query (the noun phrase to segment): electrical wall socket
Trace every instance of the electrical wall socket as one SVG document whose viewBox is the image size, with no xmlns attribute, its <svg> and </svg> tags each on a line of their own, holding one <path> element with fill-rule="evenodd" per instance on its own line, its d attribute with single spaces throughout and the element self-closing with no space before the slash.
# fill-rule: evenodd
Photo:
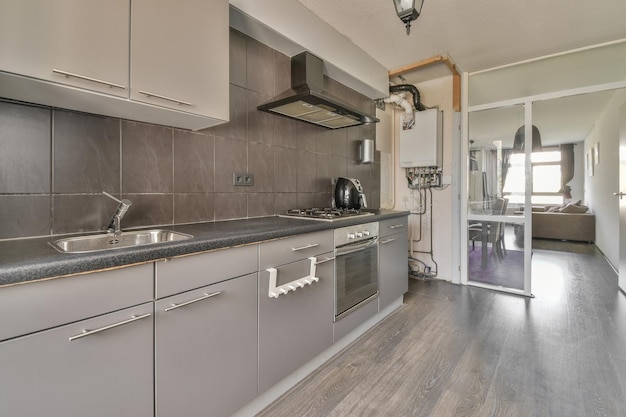
<svg viewBox="0 0 626 417">
<path fill-rule="evenodd" d="M 234 174 L 233 172 L 233 185 L 236 186 L 253 186 L 254 184 L 254 174 L 250 173 L 239 173 L 235 172 Z"/>
</svg>

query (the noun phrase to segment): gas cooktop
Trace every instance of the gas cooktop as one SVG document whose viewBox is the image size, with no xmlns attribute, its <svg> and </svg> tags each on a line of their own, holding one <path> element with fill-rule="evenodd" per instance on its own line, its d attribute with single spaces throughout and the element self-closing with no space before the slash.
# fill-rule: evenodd
<svg viewBox="0 0 626 417">
<path fill-rule="evenodd" d="M 344 209 L 322 208 L 308 208 L 306 209 L 295 209 L 289 210 L 285 213 L 278 216 L 281 217 L 286 217 L 304 219 L 324 221 L 334 221 L 363 216 L 374 215 L 370 212 L 366 212 L 354 209 Z"/>
</svg>

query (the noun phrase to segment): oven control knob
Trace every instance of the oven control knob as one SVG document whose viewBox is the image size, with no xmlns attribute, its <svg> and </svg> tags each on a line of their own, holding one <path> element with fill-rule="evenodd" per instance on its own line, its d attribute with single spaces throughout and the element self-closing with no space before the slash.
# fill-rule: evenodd
<svg viewBox="0 0 626 417">
<path fill-rule="evenodd" d="M 347 237 L 352 240 L 356 238 L 355 234 L 353 233 L 349 233 Z"/>
<path fill-rule="evenodd" d="M 370 236 L 370 231 L 366 230 L 363 232 L 363 235 L 367 237 Z"/>
<path fill-rule="evenodd" d="M 362 238 L 363 236 L 363 232 L 357 232 L 356 235 L 358 238 Z"/>
</svg>

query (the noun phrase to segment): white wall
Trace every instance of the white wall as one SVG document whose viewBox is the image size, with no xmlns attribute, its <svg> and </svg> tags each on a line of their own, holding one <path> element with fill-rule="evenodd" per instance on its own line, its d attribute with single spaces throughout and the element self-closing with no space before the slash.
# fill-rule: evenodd
<svg viewBox="0 0 626 417">
<path fill-rule="evenodd" d="M 422 217 L 422 241 L 413 245 L 415 250 L 430 251 L 430 216 L 433 212 L 433 251 L 434 259 L 437 263 L 438 273 L 436 278 L 448 281 L 452 280 L 453 248 L 453 234 L 452 203 L 453 187 L 449 186 L 444 190 L 433 190 L 433 204 L 432 213 L 429 206 L 427 214 Z M 453 122 L 452 93 L 452 76 L 437 79 L 415 85 L 420 93 L 422 103 L 427 107 L 438 106 L 443 112 L 443 176 L 452 176 L 452 152 Z M 405 170 L 396 163 L 395 172 L 395 209 L 406 210 L 410 208 L 404 201 L 409 198 L 410 194 L 405 176 Z M 399 151 L 398 140 L 400 111 L 395 111 L 394 133 L 395 151 L 397 156 Z M 419 235 L 418 216 L 412 214 L 409 219 L 414 237 Z M 419 255 L 415 256 L 432 267 L 432 271 L 435 272 L 435 266 L 428 255 Z M 418 195 L 416 190 L 414 195 Z M 399 160 L 396 156 L 395 161 Z"/>
<path fill-rule="evenodd" d="M 618 199 L 612 194 L 618 191 L 619 161 L 619 109 L 626 101 L 626 90 L 617 90 L 596 123 L 593 130 L 584 142 L 584 149 L 585 153 L 597 143 L 599 143 L 599 164 L 594 167 L 594 177 L 590 177 L 585 170 L 585 201 L 595 214 L 596 218 L 596 245 L 605 255 L 609 261 L 616 269 L 619 265 L 619 212 Z"/>
<path fill-rule="evenodd" d="M 571 189 L 572 201 L 577 202 L 575 201 L 581 200 L 584 204 L 585 200 L 584 190 L 585 178 L 585 151 L 584 142 L 575 143 L 574 150 L 574 177 L 569 183 Z"/>
</svg>

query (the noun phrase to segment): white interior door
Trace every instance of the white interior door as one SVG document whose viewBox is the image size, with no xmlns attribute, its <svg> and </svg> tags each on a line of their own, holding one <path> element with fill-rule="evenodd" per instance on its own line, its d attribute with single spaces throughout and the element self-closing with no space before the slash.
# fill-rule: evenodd
<svg viewBox="0 0 626 417">
<path fill-rule="evenodd" d="M 623 105 L 620 110 L 619 151 L 619 189 L 618 193 L 619 197 L 620 236 L 619 241 L 619 287 L 626 292 L 626 105 Z"/>
</svg>

